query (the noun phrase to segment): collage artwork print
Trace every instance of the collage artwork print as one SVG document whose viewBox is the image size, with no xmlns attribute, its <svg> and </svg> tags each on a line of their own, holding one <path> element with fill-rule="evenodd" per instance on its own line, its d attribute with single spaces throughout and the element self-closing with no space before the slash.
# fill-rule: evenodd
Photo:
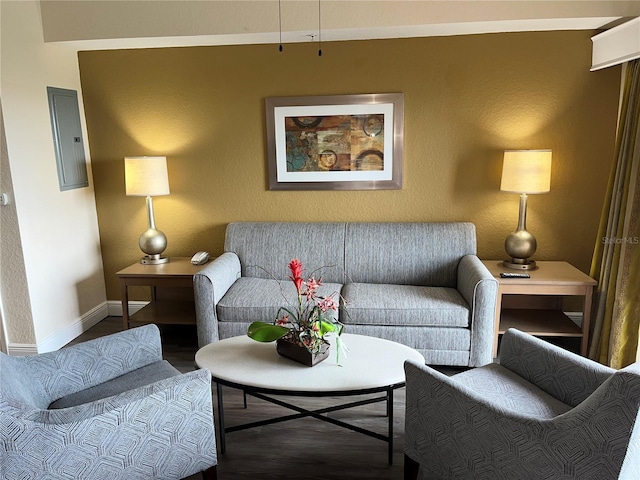
<svg viewBox="0 0 640 480">
<path fill-rule="evenodd" d="M 382 171 L 384 166 L 384 114 L 348 114 L 340 115 L 297 117 L 285 117 L 286 151 L 286 164 L 287 172 L 357 171 Z"/>
</svg>

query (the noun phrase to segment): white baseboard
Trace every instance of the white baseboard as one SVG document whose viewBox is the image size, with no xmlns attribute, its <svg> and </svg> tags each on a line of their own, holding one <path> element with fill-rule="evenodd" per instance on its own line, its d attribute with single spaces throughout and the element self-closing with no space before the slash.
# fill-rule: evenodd
<svg viewBox="0 0 640 480">
<path fill-rule="evenodd" d="M 28 344 L 8 343 L 7 347 L 7 351 L 8 355 L 15 356 L 21 356 L 37 354 L 38 353 L 37 349 L 37 345 L 33 344 Z"/>
<path fill-rule="evenodd" d="M 116 301 L 112 300 L 107 302 L 108 306 L 108 310 L 109 316 L 122 316 L 122 304 L 120 301 Z M 129 301 L 129 314 L 131 315 L 135 313 L 141 309 L 149 303 L 148 301 Z"/>
<path fill-rule="evenodd" d="M 9 343 L 7 346 L 8 354 L 16 356 L 43 353 L 57 350 L 67 344 L 108 316 L 108 302 L 104 302 L 83 315 L 80 319 L 45 339 L 37 344 L 23 344 Z"/>
</svg>

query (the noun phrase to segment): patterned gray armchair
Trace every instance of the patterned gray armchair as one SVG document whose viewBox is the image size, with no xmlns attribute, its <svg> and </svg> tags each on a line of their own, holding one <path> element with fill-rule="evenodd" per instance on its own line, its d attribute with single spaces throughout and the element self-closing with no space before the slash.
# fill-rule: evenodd
<svg viewBox="0 0 640 480">
<path fill-rule="evenodd" d="M 511 328 L 503 336 L 500 353 L 500 362 L 477 368 L 449 377 L 423 365 L 407 362 L 406 367 L 405 480 L 416 479 L 420 471 L 424 479 L 556 480 L 565 479 L 640 479 L 640 362 L 616 371 Z"/>
<path fill-rule="evenodd" d="M 215 479 L 217 459 L 212 409 L 210 374 L 206 369 L 182 374 L 162 359 L 159 329 L 154 325 L 148 325 L 64 348 L 55 352 L 23 357 L 0 356 L 0 472 L 5 480 L 58 479 L 124 480 L 179 479 L 202 471 L 205 479 Z"/>
</svg>

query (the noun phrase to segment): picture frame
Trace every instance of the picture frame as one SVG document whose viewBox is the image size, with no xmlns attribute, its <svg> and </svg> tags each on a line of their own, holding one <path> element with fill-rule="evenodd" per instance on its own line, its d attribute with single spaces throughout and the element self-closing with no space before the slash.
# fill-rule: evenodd
<svg viewBox="0 0 640 480">
<path fill-rule="evenodd" d="M 293 97 L 273 97 L 265 98 L 269 181 L 269 190 L 356 190 L 401 189 L 403 169 L 404 97 L 402 93 Z"/>
</svg>

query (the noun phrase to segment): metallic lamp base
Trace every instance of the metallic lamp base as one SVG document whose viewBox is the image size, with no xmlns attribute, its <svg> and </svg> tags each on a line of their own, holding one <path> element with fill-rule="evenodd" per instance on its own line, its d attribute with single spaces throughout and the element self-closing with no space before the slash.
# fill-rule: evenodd
<svg viewBox="0 0 640 480">
<path fill-rule="evenodd" d="M 150 265 L 154 265 L 167 263 L 170 261 L 169 257 L 161 257 L 159 253 L 155 255 L 145 255 L 145 256 L 141 258 L 140 262 L 141 264 Z"/>
<path fill-rule="evenodd" d="M 513 269 L 522 270 L 533 270 L 538 268 L 535 261 L 526 259 L 522 260 L 518 259 L 507 260 L 503 261 L 503 266 Z"/>
</svg>

